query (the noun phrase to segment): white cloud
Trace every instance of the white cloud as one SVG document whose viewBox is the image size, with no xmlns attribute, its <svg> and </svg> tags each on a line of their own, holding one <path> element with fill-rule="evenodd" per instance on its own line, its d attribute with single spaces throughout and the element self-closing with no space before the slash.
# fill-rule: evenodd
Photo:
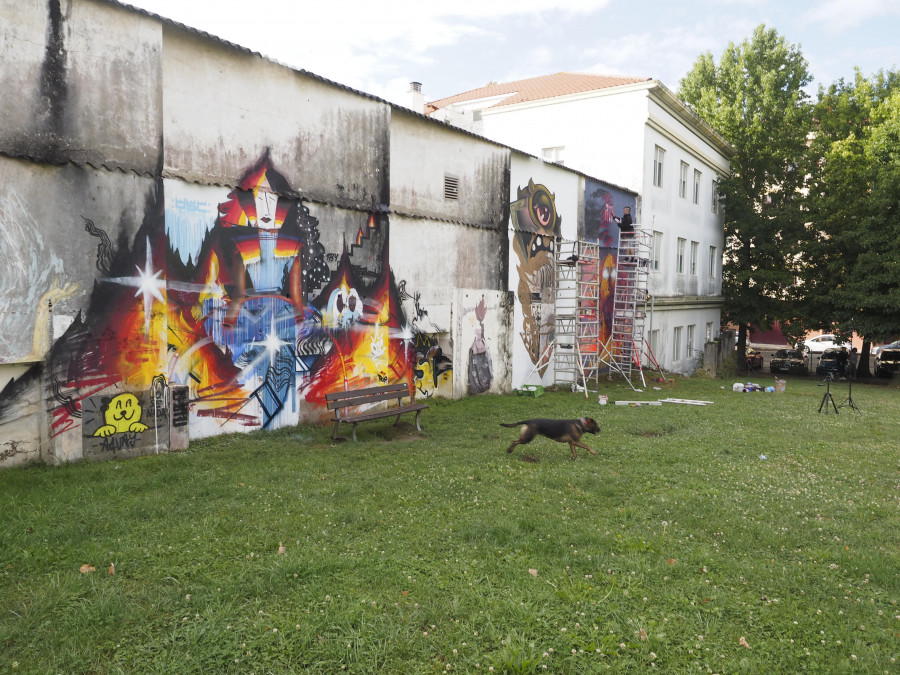
<svg viewBox="0 0 900 675">
<path fill-rule="evenodd" d="M 452 2 L 436 2 L 429 0 L 392 0 L 387 3 L 376 3 L 369 0 L 337 0 L 313 3 L 299 3 L 294 0 L 258 0 L 254 3 L 231 0 L 128 0 L 131 4 L 238 44 L 292 67 L 304 69 L 354 88 L 396 101 L 397 81 L 407 81 L 402 70 L 430 65 L 429 51 L 436 48 L 452 46 L 473 38 L 503 41 L 503 36 L 490 33 L 483 25 L 493 20 L 533 15 L 539 25 L 542 17 L 561 17 L 593 12 L 606 6 L 611 0 L 456 0 Z"/>
<path fill-rule="evenodd" d="M 700 54 L 711 52 L 717 62 L 729 42 L 739 42 L 751 34 L 757 22 L 751 19 L 739 19 L 715 18 L 690 25 L 669 27 L 658 31 L 644 31 L 624 35 L 612 43 L 605 44 L 589 51 L 588 56 L 595 62 L 587 69 L 592 72 L 640 77 L 645 76 L 658 79 L 669 88 L 676 89 L 680 80 L 692 67 Z"/>
<path fill-rule="evenodd" d="M 849 29 L 855 28 L 870 20 L 890 16 L 900 16 L 900 4 L 895 0 L 827 0 L 805 13 L 803 21 L 814 24 L 820 24 L 827 33 L 835 35 Z"/>
</svg>

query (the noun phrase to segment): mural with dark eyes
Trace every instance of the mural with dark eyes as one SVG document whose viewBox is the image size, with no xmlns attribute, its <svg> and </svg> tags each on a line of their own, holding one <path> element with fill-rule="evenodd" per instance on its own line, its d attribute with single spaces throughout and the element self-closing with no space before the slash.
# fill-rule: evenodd
<svg viewBox="0 0 900 675">
<path fill-rule="evenodd" d="M 517 270 L 519 277 L 517 296 L 523 312 L 523 323 L 519 335 L 533 364 L 538 364 L 541 355 L 553 339 L 555 316 L 554 312 L 555 300 L 553 296 L 556 242 L 560 234 L 561 219 L 556 209 L 555 196 L 544 185 L 536 184 L 530 179 L 527 186 L 517 188 L 517 199 L 511 205 L 511 214 L 513 229 L 513 248 L 517 257 Z M 538 369 L 542 377 L 549 362 L 544 362 Z"/>
</svg>

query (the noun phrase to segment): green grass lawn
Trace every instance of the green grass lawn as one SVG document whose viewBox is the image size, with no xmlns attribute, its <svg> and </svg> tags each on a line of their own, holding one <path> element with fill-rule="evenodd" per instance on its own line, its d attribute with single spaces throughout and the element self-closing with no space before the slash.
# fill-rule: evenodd
<svg viewBox="0 0 900 675">
<path fill-rule="evenodd" d="M 422 417 L 424 433 L 382 419 L 359 426 L 359 442 L 332 443 L 329 428 L 308 426 L 193 442 L 188 452 L 123 461 L 0 471 L 0 672 L 56 673 L 531 672 L 574 673 L 661 671 L 693 673 L 900 672 L 900 388 L 855 384 L 852 395 L 861 412 L 844 407 L 837 415 L 816 412 L 825 390 L 814 380 L 789 380 L 785 393 L 734 393 L 730 381 L 685 379 L 637 394 L 616 383 L 601 384 L 611 400 L 701 399 L 714 405 L 603 406 L 570 392 L 433 401 Z M 543 439 L 505 453 L 517 432 L 497 425 L 534 417 L 582 417 L 595 416 L 603 433 L 583 439 L 600 453 L 572 460 L 568 447 Z M 846 398 L 846 383 L 831 387 L 838 405 Z"/>
</svg>

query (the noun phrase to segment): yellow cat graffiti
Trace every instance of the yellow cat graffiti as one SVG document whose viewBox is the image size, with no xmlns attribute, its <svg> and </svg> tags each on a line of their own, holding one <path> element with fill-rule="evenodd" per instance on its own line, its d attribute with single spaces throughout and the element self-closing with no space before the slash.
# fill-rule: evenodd
<svg viewBox="0 0 900 675">
<path fill-rule="evenodd" d="M 117 396 L 110 400 L 104 412 L 106 424 L 100 427 L 93 435 L 103 437 L 118 433 L 145 431 L 148 427 L 140 421 L 142 410 L 139 400 L 133 394 L 125 393 Z"/>
</svg>

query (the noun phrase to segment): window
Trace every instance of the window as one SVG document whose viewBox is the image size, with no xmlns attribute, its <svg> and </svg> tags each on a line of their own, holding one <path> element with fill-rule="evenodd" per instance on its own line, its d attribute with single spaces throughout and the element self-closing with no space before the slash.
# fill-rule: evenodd
<svg viewBox="0 0 900 675">
<path fill-rule="evenodd" d="M 712 188 L 711 209 L 712 213 L 717 213 L 718 201 L 719 201 L 718 184 L 717 180 L 712 180 Z"/>
<path fill-rule="evenodd" d="M 688 164 L 682 161 L 680 164 L 679 194 L 679 198 L 686 198 L 687 185 L 688 177 L 688 173 L 689 169 Z"/>
<path fill-rule="evenodd" d="M 713 339 L 713 323 L 709 321 L 706 325 L 706 342 L 711 342 Z"/>
<path fill-rule="evenodd" d="M 544 160 L 562 165 L 564 165 L 563 155 L 565 148 L 564 146 L 558 146 L 554 147 L 542 148 L 541 155 Z"/>
<path fill-rule="evenodd" d="M 648 344 L 651 354 L 653 354 L 655 358 L 657 358 L 655 355 L 659 354 L 659 330 L 658 329 L 650 331 Z"/>
<path fill-rule="evenodd" d="M 665 155 L 665 150 L 658 146 L 655 147 L 653 170 L 653 185 L 657 187 L 663 187 L 663 171 Z"/>
<path fill-rule="evenodd" d="M 661 267 L 661 256 L 663 233 L 654 230 L 652 234 L 651 253 L 651 267 L 652 271 L 659 271 Z"/>
<path fill-rule="evenodd" d="M 709 255 L 708 264 L 709 276 L 712 280 L 716 277 L 717 265 L 717 250 L 715 246 L 709 246 Z"/>
<path fill-rule="evenodd" d="M 685 258 L 686 240 L 682 238 L 677 238 L 676 272 L 682 274 L 685 272 Z"/>
<path fill-rule="evenodd" d="M 673 334 L 673 361 L 678 363 L 682 358 L 682 327 L 674 327 Z"/>
<path fill-rule="evenodd" d="M 700 183 L 701 177 L 701 172 L 695 169 L 694 174 L 693 199 L 693 204 L 699 204 Z"/>
<path fill-rule="evenodd" d="M 693 358 L 695 350 L 694 349 L 694 343 L 695 325 L 687 325 L 686 349 L 686 353 L 689 358 Z"/>
<path fill-rule="evenodd" d="M 699 243 L 695 241 L 691 241 L 690 262 L 690 273 L 693 277 L 697 275 L 697 271 L 699 251 Z"/>
<path fill-rule="evenodd" d="M 459 177 L 451 174 L 444 174 L 444 198 L 450 200 L 457 200 L 459 195 Z"/>
</svg>

